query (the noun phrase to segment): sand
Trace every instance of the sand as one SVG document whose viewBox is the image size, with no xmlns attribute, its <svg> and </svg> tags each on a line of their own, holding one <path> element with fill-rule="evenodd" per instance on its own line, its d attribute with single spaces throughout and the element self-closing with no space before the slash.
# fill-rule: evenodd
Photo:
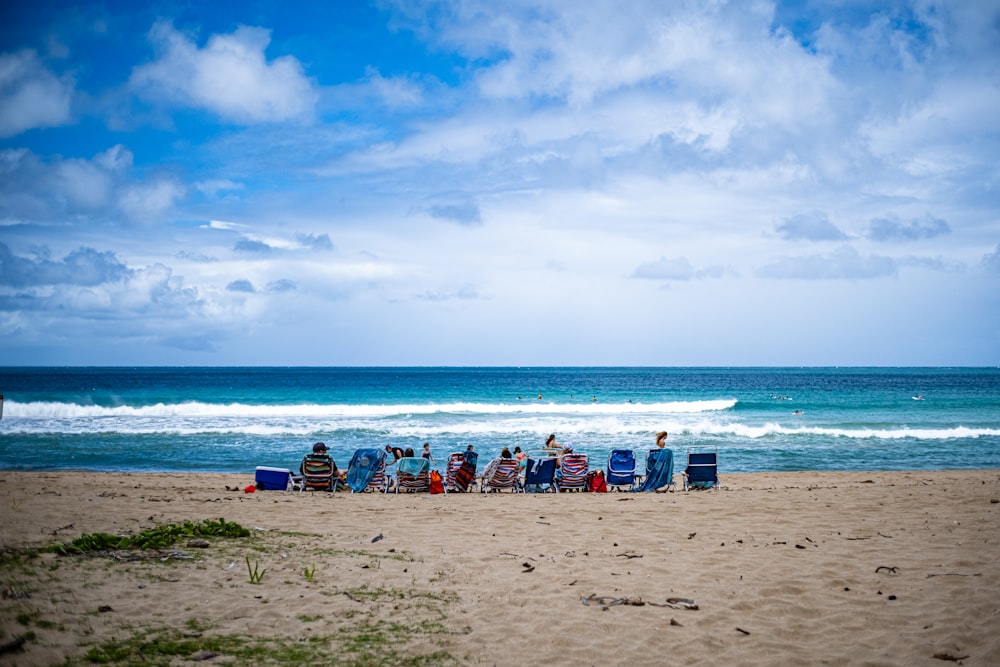
<svg viewBox="0 0 1000 667">
<path fill-rule="evenodd" d="M 0 643 L 27 636 L 21 648 L 0 654 L 0 665 L 86 664 L 85 656 L 137 664 L 247 664 L 455 664 L 662 665 L 666 664 L 999 665 L 1000 657 L 1000 470 L 724 475 L 720 491 L 538 495 L 489 494 L 407 495 L 242 492 L 252 475 L 48 473 L 0 472 L 0 545 L 5 549 L 0 576 Z M 253 530 L 248 538 L 208 538 L 208 548 L 189 547 L 185 537 L 169 551 L 138 554 L 129 551 L 78 557 L 33 551 L 90 533 L 132 534 L 155 526 L 223 517 Z M 252 569 L 264 576 L 251 584 Z"/>
</svg>

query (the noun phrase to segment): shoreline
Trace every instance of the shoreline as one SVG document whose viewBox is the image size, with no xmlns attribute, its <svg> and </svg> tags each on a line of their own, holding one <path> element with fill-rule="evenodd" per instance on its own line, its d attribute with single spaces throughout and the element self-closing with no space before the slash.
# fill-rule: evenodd
<svg viewBox="0 0 1000 667">
<path fill-rule="evenodd" d="M 405 664 L 410 656 L 425 656 L 425 664 L 495 664 L 513 651 L 550 664 L 662 664 L 666 654 L 678 663 L 705 664 L 724 660 L 751 665 L 792 663 L 940 665 L 943 659 L 970 665 L 1000 664 L 1000 562 L 1000 469 L 931 471 L 722 473 L 722 489 L 673 493 L 396 495 L 267 491 L 243 494 L 252 473 L 0 472 L 0 544 L 7 560 L 0 576 L 0 644 L 31 632 L 33 638 L 0 664 L 56 664 L 116 645 L 149 657 L 157 641 L 189 642 L 192 650 L 215 652 L 214 664 L 280 664 L 281 654 L 308 649 L 303 664 Z M 185 559 L 135 559 L 131 552 L 84 557 L 25 553 L 87 533 L 133 534 L 159 526 L 223 518 L 247 527 L 253 535 L 240 539 L 208 538 L 209 548 L 173 547 Z M 254 564 L 266 573 L 257 584 L 249 580 Z M 607 637 L 616 637 L 614 652 L 608 653 Z"/>
</svg>

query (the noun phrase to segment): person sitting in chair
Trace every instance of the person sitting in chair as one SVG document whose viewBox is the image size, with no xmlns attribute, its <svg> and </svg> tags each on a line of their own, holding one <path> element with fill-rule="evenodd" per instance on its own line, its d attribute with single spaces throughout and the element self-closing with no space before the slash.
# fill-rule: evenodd
<svg viewBox="0 0 1000 667">
<path fill-rule="evenodd" d="M 323 442 L 318 442 L 313 445 L 312 452 L 304 456 L 300 466 L 300 472 L 303 477 L 305 488 L 309 489 L 333 491 L 340 482 L 340 475 L 335 462 L 329 454 L 327 446 Z"/>
</svg>

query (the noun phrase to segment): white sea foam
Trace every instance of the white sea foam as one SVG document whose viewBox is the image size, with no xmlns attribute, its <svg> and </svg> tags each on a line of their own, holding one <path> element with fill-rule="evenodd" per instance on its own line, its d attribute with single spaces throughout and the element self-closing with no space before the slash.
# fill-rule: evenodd
<svg viewBox="0 0 1000 667">
<path fill-rule="evenodd" d="M 464 414 L 473 415 L 517 415 L 521 414 L 568 415 L 607 415 L 652 413 L 657 414 L 680 414 L 727 410 L 737 404 L 735 399 L 666 402 L 662 403 L 569 404 L 528 401 L 515 403 L 475 403 L 358 405 L 338 404 L 254 405 L 238 403 L 222 404 L 191 402 L 169 404 L 159 403 L 148 406 L 102 406 L 55 402 L 22 402 L 6 401 L 4 418 L 33 419 L 61 419 L 115 417 L 165 417 L 186 418 L 229 417 L 262 418 L 289 417 L 311 418 L 338 417 L 392 417 L 402 415 Z"/>
</svg>

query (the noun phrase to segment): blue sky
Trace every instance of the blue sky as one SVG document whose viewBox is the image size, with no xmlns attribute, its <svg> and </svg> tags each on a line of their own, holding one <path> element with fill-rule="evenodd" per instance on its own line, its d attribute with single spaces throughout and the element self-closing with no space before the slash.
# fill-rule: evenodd
<svg viewBox="0 0 1000 667">
<path fill-rule="evenodd" d="M 223 365 L 997 365 L 1000 354 L 1000 2 L 687 2 L 485 1 L 61 3 L 43 0 L 0 10 L 0 364 Z"/>
</svg>

